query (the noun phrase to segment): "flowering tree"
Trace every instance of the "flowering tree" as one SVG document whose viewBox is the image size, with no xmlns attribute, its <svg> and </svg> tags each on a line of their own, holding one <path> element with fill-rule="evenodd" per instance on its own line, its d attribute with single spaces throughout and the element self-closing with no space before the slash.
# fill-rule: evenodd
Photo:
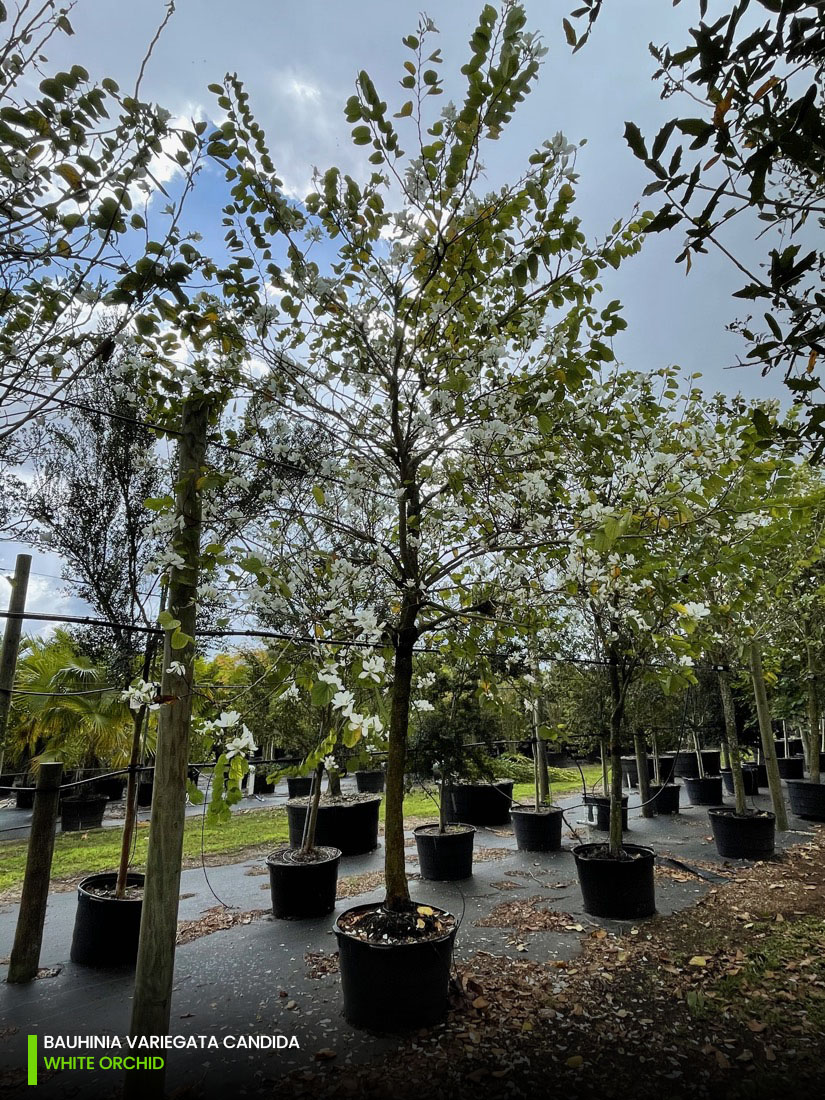
<svg viewBox="0 0 825 1100">
<path fill-rule="evenodd" d="M 484 143 L 498 139 L 536 79 L 544 48 L 526 27 L 523 8 L 507 0 L 500 11 L 485 7 L 471 36 L 462 103 L 438 110 L 440 51 L 431 44 L 435 28 L 427 18 L 404 41 L 409 52 L 401 82 L 406 96 L 393 116 L 364 71 L 346 108 L 354 143 L 368 150 L 372 171 L 362 182 L 333 168 L 316 176 L 316 189 L 299 205 L 284 195 L 240 81 L 230 76 L 217 91 L 228 120 L 210 139 L 211 155 L 224 164 L 233 186 L 228 241 L 234 259 L 223 274 L 225 290 L 249 320 L 249 344 L 269 372 L 259 385 L 271 411 L 305 422 L 325 440 L 328 456 L 320 463 L 318 482 L 277 530 L 293 566 L 314 564 L 340 592 L 330 598 L 329 621 L 355 639 L 364 620 L 389 657 L 386 865 L 387 909 L 404 911 L 410 902 L 404 869 L 402 799 L 415 645 L 422 636 L 460 622 L 452 636 L 472 645 L 472 629 L 497 617 L 506 556 L 513 561 L 554 536 L 550 505 L 534 518 L 534 500 L 552 498 L 561 480 L 555 437 L 568 399 L 592 369 L 613 356 L 608 341 L 623 325 L 616 302 L 597 309 L 600 272 L 637 250 L 642 220 L 616 224 L 602 243 L 588 246 L 574 214 L 575 150 L 559 135 L 540 146 L 516 181 L 483 190 Z M 268 600 L 288 604 L 301 593 L 285 574 L 271 569 Z"/>
<path fill-rule="evenodd" d="M 738 812 L 744 812 L 745 802 L 735 738 L 735 719 L 728 667 L 739 658 L 749 666 L 777 828 L 787 829 L 787 818 L 780 783 L 762 659 L 763 646 L 780 635 L 795 637 L 797 651 L 815 660 L 816 621 L 819 611 L 819 586 L 810 583 L 811 572 L 821 558 L 825 539 L 822 508 L 823 491 L 820 478 L 804 463 L 800 464 L 793 456 L 767 455 L 759 462 L 751 461 L 728 502 L 728 520 L 719 526 L 709 544 L 697 580 L 703 585 L 708 614 L 697 639 L 720 669 L 719 676 Z M 814 748 L 817 769 L 819 758 L 817 729 Z"/>
<path fill-rule="evenodd" d="M 591 432 L 573 433 L 579 447 L 571 451 L 569 500 L 582 525 L 572 538 L 569 553 L 559 572 L 568 594 L 592 625 L 607 667 L 612 704 L 610 718 L 611 791 L 610 854 L 618 855 L 621 845 L 621 744 L 629 689 L 638 677 L 653 676 L 670 692 L 693 683 L 694 629 L 710 612 L 696 597 L 694 570 L 730 490 L 730 480 L 741 470 L 742 437 L 750 422 L 739 413 L 730 414 L 721 401 L 706 400 L 697 388 L 681 389 L 675 369 L 663 369 L 649 376 L 620 371 L 580 394 L 579 416 L 592 424 Z"/>
</svg>

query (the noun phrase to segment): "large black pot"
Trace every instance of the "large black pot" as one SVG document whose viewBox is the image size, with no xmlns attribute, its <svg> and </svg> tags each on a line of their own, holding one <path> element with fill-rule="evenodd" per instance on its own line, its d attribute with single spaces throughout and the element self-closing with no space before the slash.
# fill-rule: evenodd
<svg viewBox="0 0 825 1100">
<path fill-rule="evenodd" d="M 695 778 L 699 776 L 699 770 L 696 752 L 684 750 L 673 756 L 673 775 L 682 778 Z M 719 750 L 702 749 L 702 760 L 706 775 L 719 775 L 721 760 Z"/>
<path fill-rule="evenodd" d="M 455 823 L 447 826 L 447 833 L 438 833 L 439 825 L 423 825 L 416 828 L 414 834 L 422 879 L 436 881 L 456 881 L 472 877 L 473 849 L 475 826 Z"/>
<path fill-rule="evenodd" d="M 775 815 L 771 812 L 747 809 L 744 816 L 737 815 L 734 809 L 725 807 L 709 808 L 708 813 L 718 853 L 722 857 L 739 859 L 762 860 L 772 858 L 775 846 Z"/>
<path fill-rule="evenodd" d="M 635 756 L 621 756 L 621 763 L 623 778 L 631 788 L 638 788 L 638 764 Z M 651 782 L 654 777 L 654 763 L 651 758 L 647 758 L 648 777 Z"/>
<path fill-rule="evenodd" d="M 587 795 L 585 803 L 596 807 L 596 822 L 590 826 L 603 831 L 609 831 L 610 821 L 610 798 L 606 796 Z M 622 827 L 623 831 L 628 829 L 628 796 L 622 796 Z"/>
<path fill-rule="evenodd" d="M 574 856 L 586 912 L 592 915 L 619 920 L 633 920 L 653 915 L 655 911 L 654 854 L 652 849 L 637 845 L 623 845 L 623 851 L 632 858 L 616 859 L 610 858 L 605 844 L 582 844 L 573 848 Z"/>
<path fill-rule="evenodd" d="M 13 788 L 16 777 L 16 773 L 7 773 L 5 774 L 0 774 L 0 799 L 10 798 L 14 793 Z"/>
<path fill-rule="evenodd" d="M 151 806 L 152 800 L 154 781 L 154 771 L 142 773 L 138 784 L 137 803 L 138 807 L 145 808 Z"/>
<path fill-rule="evenodd" d="M 117 801 L 123 798 L 127 783 L 126 776 L 110 776 L 98 780 L 94 785 L 96 793 L 110 801 Z"/>
<path fill-rule="evenodd" d="M 673 783 L 661 784 L 657 785 L 652 783 L 650 789 L 651 808 L 656 815 L 671 815 L 680 813 L 680 796 L 681 786 Z"/>
<path fill-rule="evenodd" d="M 319 803 L 315 841 L 317 845 L 338 848 L 345 857 L 373 851 L 378 845 L 378 828 L 380 795 L 362 801 L 340 802 L 329 804 Z M 305 800 L 287 802 L 290 847 L 297 848 L 301 846 L 308 805 Z"/>
<path fill-rule="evenodd" d="M 499 826 L 509 824 L 510 819 L 509 815 L 512 802 L 513 780 L 504 779 L 489 783 L 463 783 L 452 786 L 450 794 L 451 810 L 448 816 L 453 823 L 466 823 L 478 826 Z"/>
<path fill-rule="evenodd" d="M 760 787 L 768 788 L 769 784 L 767 770 L 767 764 L 761 763 L 756 765 L 757 777 L 757 781 Z"/>
<path fill-rule="evenodd" d="M 99 896 L 89 891 L 95 887 L 114 891 L 118 876 L 112 872 L 88 876 L 78 885 L 78 902 L 70 955 L 71 961 L 79 965 L 94 967 L 109 967 L 134 965 L 137 955 L 142 905 L 142 897 L 119 899 Z M 128 873 L 126 887 L 143 887 L 144 874 Z"/>
<path fill-rule="evenodd" d="M 271 853 L 266 860 L 269 871 L 273 913 L 276 918 L 289 920 L 306 919 L 321 917 L 333 911 L 335 905 L 338 870 L 342 852 L 337 848 L 315 846 L 315 858 L 311 861 L 301 861 L 299 850 L 292 848 L 282 848 Z"/>
<path fill-rule="evenodd" d="M 696 806 L 719 806 L 723 799 L 723 782 L 721 774 L 716 776 L 694 777 L 684 776 L 683 780 L 690 804 Z"/>
<path fill-rule="evenodd" d="M 269 794 L 274 792 L 276 780 L 270 780 L 265 773 L 259 773 L 256 771 L 254 778 L 253 794 Z"/>
<path fill-rule="evenodd" d="M 109 800 L 104 796 L 98 797 L 66 797 L 61 802 L 61 828 L 63 832 L 82 830 L 101 827 L 105 810 Z"/>
<path fill-rule="evenodd" d="M 29 775 L 18 779 L 13 789 L 15 796 L 17 809 L 32 809 L 34 804 L 36 777 Z"/>
<path fill-rule="evenodd" d="M 313 776 L 288 776 L 287 781 L 288 795 L 289 799 L 309 796 L 312 788 Z"/>
<path fill-rule="evenodd" d="M 522 807 L 513 807 L 510 812 L 518 850 L 538 852 L 560 850 L 563 812 L 560 808 L 552 807 L 543 808 L 538 814 L 533 808 Z"/>
<path fill-rule="evenodd" d="M 743 782 L 745 794 L 749 796 L 754 796 L 759 794 L 759 775 L 758 766 L 754 764 L 742 764 L 742 770 Z M 733 796 L 734 792 L 732 769 L 723 769 L 721 773 L 725 791 Z"/>
<path fill-rule="evenodd" d="M 792 812 L 803 819 L 815 821 L 825 821 L 825 785 L 804 780 L 792 780 L 787 783 L 790 804 Z"/>
<path fill-rule="evenodd" d="M 789 756 L 778 758 L 777 762 L 780 776 L 783 780 L 795 779 L 803 779 L 804 775 L 804 756 Z"/>
<path fill-rule="evenodd" d="M 356 788 L 359 793 L 382 793 L 385 788 L 385 773 L 381 770 L 359 770 L 355 772 Z"/>
<path fill-rule="evenodd" d="M 801 738 L 789 738 L 787 748 L 787 757 L 798 755 L 803 753 L 803 743 Z M 775 741 L 776 754 L 778 758 L 786 758 L 786 751 L 784 739 Z"/>
<path fill-rule="evenodd" d="M 344 1004 L 344 1017 L 353 1026 L 380 1032 L 392 1032 L 432 1027 L 446 1016 L 451 962 L 457 926 L 454 920 L 450 929 L 437 939 L 398 944 L 376 944 L 363 941 L 340 929 L 340 920 L 349 913 L 363 913 L 378 906 L 362 905 L 346 911 L 334 925 L 339 951 L 339 962 Z M 435 910 L 449 917 L 447 912 Z"/>
</svg>

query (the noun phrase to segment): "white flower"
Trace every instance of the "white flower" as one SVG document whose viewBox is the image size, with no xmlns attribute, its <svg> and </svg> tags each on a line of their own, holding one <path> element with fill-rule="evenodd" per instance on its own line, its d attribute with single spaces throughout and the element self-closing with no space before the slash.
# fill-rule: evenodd
<svg viewBox="0 0 825 1100">
<path fill-rule="evenodd" d="M 182 662 L 172 661 L 166 670 L 167 674 L 181 676 L 185 676 L 185 669 Z"/>
<path fill-rule="evenodd" d="M 324 757 L 323 764 L 327 772 L 336 771 L 338 770 L 337 762 L 333 755 L 328 755 Z"/>
<path fill-rule="evenodd" d="M 240 719 L 240 713 L 236 711 L 230 711 L 228 712 L 222 712 L 220 716 L 215 723 L 219 728 L 226 729 L 232 728 L 237 725 Z"/>
<path fill-rule="evenodd" d="M 227 759 L 231 759 L 237 755 L 245 755 L 255 752 L 257 748 L 250 730 L 243 724 L 241 734 L 228 742 L 225 750 Z"/>
<path fill-rule="evenodd" d="M 340 690 L 334 695 L 332 701 L 332 706 L 334 710 L 341 711 L 345 717 L 350 717 L 352 714 L 355 700 L 352 692 L 344 690 Z"/>
<path fill-rule="evenodd" d="M 359 679 L 369 679 L 379 684 L 385 672 L 385 660 L 381 655 L 375 655 L 377 656 L 365 658 L 362 663 L 362 670 L 359 675 Z"/>
<path fill-rule="evenodd" d="M 130 709 L 137 711 L 143 706 L 147 706 L 149 710 L 158 710 L 161 704 L 156 701 L 159 691 L 159 685 L 153 682 L 149 682 L 139 679 L 120 695 L 121 700 L 129 702 Z"/>
<path fill-rule="evenodd" d="M 412 709 L 419 713 L 435 711 L 433 704 L 423 698 L 412 702 Z"/>
<path fill-rule="evenodd" d="M 710 610 L 704 604 L 693 602 L 689 602 L 683 605 L 684 609 L 683 614 L 686 616 L 695 620 L 699 620 L 710 615 Z"/>
</svg>

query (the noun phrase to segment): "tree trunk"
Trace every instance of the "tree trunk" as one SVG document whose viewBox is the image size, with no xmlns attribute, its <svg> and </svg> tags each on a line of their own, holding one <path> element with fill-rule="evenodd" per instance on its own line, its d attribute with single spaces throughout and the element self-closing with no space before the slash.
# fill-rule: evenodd
<svg viewBox="0 0 825 1100">
<path fill-rule="evenodd" d="M 161 695 L 169 700 L 159 710 L 157 746 L 148 856 L 130 1033 L 134 1036 L 165 1035 L 168 1031 L 172 996 L 185 810 L 188 752 L 194 672 L 197 588 L 199 574 L 202 501 L 198 483 L 203 471 L 210 406 L 202 397 L 189 397 L 184 404 L 178 450 L 178 472 L 176 482 L 176 517 L 180 520 L 172 544 L 184 565 L 171 568 L 168 598 L 170 613 L 180 622 L 179 630 L 189 638 L 183 648 L 172 648 L 173 630 L 165 630 Z M 125 1095 L 133 1099 L 164 1095 L 164 1070 L 128 1072 Z M 182 674 L 172 669 L 173 662 L 182 668 Z"/>
<path fill-rule="evenodd" d="M 624 698 L 619 677 L 618 660 L 614 647 L 610 645 L 609 668 L 611 691 L 610 752 L 611 773 L 610 780 L 610 803 L 609 854 L 616 859 L 621 853 L 623 835 L 622 824 L 622 798 L 623 794 L 621 762 L 621 737 L 624 706 Z"/>
<path fill-rule="evenodd" d="M 809 777 L 812 782 L 820 783 L 820 710 L 818 686 L 818 673 L 815 649 L 813 641 L 807 641 L 806 646 L 808 671 L 807 682 L 807 696 L 808 728 L 805 740 L 807 744 Z"/>
<path fill-rule="evenodd" d="M 308 812 L 305 819 L 305 826 L 302 839 L 301 854 L 309 856 L 314 849 L 323 773 L 324 769 L 323 761 L 319 763 L 314 774 L 314 780 L 311 792 L 311 800 Z"/>
<path fill-rule="evenodd" d="M 727 671 L 720 669 L 717 674 L 725 725 L 726 744 L 733 781 L 736 814 L 744 815 L 746 810 L 746 799 L 736 725 L 735 704 L 732 690 L 730 684 Z"/>
<path fill-rule="evenodd" d="M 638 780 L 641 802 L 641 812 L 643 817 L 652 818 L 655 812 L 651 799 L 648 766 L 648 760 L 645 743 L 644 735 L 637 731 L 634 735 L 634 744 L 637 767 Z"/>
<path fill-rule="evenodd" d="M 396 643 L 389 729 L 385 800 L 385 866 L 386 908 L 393 911 L 406 911 L 410 905 L 409 889 L 406 875 L 403 813 L 404 781 L 413 662 L 413 648 L 416 636 L 415 628 L 408 626 L 399 630 Z"/>
<path fill-rule="evenodd" d="M 749 644 L 749 659 L 761 739 L 773 809 L 776 816 L 776 830 L 785 832 L 788 828 L 787 813 L 783 797 L 777 759 L 775 742 L 771 725 L 770 712 L 762 666 L 760 649 L 757 642 Z"/>
</svg>

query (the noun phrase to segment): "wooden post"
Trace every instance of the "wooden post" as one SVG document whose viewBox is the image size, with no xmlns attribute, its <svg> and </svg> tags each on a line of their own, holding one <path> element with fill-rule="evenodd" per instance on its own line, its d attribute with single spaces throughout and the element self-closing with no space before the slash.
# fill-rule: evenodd
<svg viewBox="0 0 825 1100">
<path fill-rule="evenodd" d="M 11 983 L 21 983 L 33 980 L 38 972 L 50 880 L 60 788 L 63 769 L 62 762 L 41 764 L 38 775 L 29 840 L 26 868 L 16 929 L 7 980 Z"/>
<path fill-rule="evenodd" d="M 155 773 L 145 885 L 130 1032 L 134 1036 L 160 1036 L 168 1033 L 172 995 L 186 799 L 187 769 L 195 650 L 196 616 L 203 498 L 198 484 L 203 472 L 210 407 L 208 399 L 191 395 L 184 403 L 178 450 L 178 470 L 176 484 L 176 530 L 172 547 L 183 564 L 171 567 L 168 594 L 169 611 L 177 625 L 165 629 L 160 696 L 167 700 L 159 709 Z M 125 1094 L 129 1098 L 164 1095 L 165 1070 L 127 1072 Z"/>
<path fill-rule="evenodd" d="M 6 619 L 0 658 L 0 773 L 4 764 L 7 728 L 23 621 L 20 617 Z M 11 580 L 11 591 L 8 608 L 10 615 L 20 616 L 24 615 L 31 562 L 31 556 L 26 554 L 17 554 L 14 576 Z"/>
</svg>

